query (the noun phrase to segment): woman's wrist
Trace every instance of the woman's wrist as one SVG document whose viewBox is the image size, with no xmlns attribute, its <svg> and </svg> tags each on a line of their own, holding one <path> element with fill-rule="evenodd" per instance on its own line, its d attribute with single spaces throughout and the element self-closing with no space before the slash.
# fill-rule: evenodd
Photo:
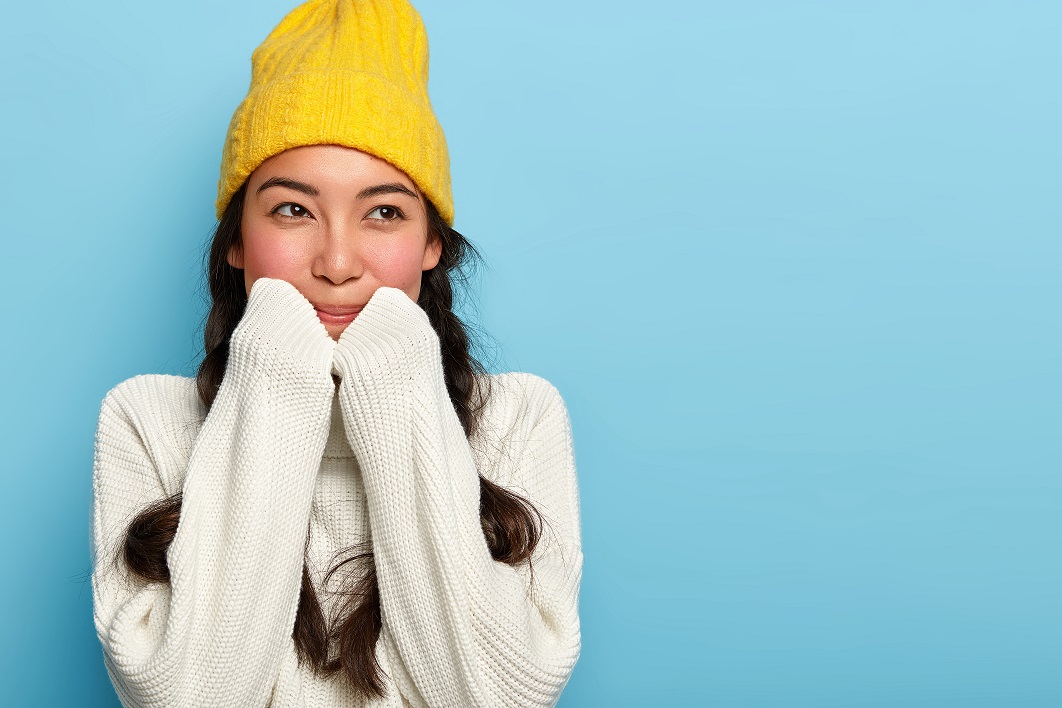
<svg viewBox="0 0 1062 708">
<path fill-rule="evenodd" d="M 381 287 L 374 294 L 367 305 L 340 337 L 333 356 L 333 372 L 343 380 L 358 379 L 364 384 L 388 388 L 397 386 L 408 388 L 421 370 L 438 362 L 440 358 L 439 340 L 425 312 L 402 291 L 396 288 Z"/>
<path fill-rule="evenodd" d="M 235 375 L 249 374 L 266 377 L 279 383 L 284 381 L 325 391 L 331 391 L 332 356 L 336 343 L 329 336 L 309 301 L 291 284 L 281 280 L 261 278 L 253 284 L 245 312 L 231 338 L 227 376 L 231 373 Z"/>
</svg>

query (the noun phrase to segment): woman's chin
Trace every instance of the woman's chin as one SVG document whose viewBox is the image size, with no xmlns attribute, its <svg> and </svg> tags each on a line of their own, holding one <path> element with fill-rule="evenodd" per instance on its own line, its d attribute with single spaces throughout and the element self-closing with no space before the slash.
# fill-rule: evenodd
<svg viewBox="0 0 1062 708">
<path fill-rule="evenodd" d="M 330 337 L 338 341 L 342 333 L 353 321 L 356 317 L 356 314 L 340 318 L 331 316 L 318 312 L 319 318 L 321 321 Z"/>
</svg>

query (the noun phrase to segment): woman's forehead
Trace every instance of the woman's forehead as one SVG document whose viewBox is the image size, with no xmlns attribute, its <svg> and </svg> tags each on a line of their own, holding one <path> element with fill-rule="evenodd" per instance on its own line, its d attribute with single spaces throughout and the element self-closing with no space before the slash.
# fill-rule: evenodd
<svg viewBox="0 0 1062 708">
<path fill-rule="evenodd" d="M 294 147 L 272 156 L 266 160 L 252 173 L 250 183 L 260 184 L 271 177 L 281 175 L 312 184 L 320 189 L 352 187 L 362 188 L 368 182 L 391 182 L 401 184 L 420 194 L 415 184 L 405 173 L 384 159 L 370 153 L 350 147 L 331 144 L 322 144 Z"/>
</svg>

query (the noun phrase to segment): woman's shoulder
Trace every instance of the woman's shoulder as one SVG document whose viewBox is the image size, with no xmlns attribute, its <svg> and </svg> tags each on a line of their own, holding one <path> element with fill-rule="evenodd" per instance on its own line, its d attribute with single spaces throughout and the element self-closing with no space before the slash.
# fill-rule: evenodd
<svg viewBox="0 0 1062 708">
<path fill-rule="evenodd" d="M 480 382 L 488 409 L 506 411 L 512 415 L 525 418 L 530 417 L 537 420 L 540 415 L 556 407 L 565 407 L 559 390 L 548 380 L 535 374 L 524 372 L 506 372 L 480 376 Z"/>
<path fill-rule="evenodd" d="M 475 436 L 470 441 L 477 458 L 477 467 L 493 481 L 503 484 L 527 483 L 528 469 L 522 469 L 521 460 L 528 454 L 533 455 L 538 463 L 565 463 L 572 453 L 571 430 L 567 410 L 558 389 L 547 379 L 530 373 L 512 372 L 481 376 L 482 393 L 486 399 L 480 415 Z M 548 473 L 545 468 L 539 467 L 537 472 Z"/>
<path fill-rule="evenodd" d="M 201 420 L 205 412 L 199 400 L 195 378 L 161 374 L 145 374 L 131 377 L 118 384 L 108 391 L 103 402 L 103 408 L 114 408 L 134 417 L 153 413 L 159 416 Z"/>
<path fill-rule="evenodd" d="M 189 454 L 206 414 L 206 408 L 199 400 L 195 378 L 168 375 L 150 374 L 135 376 L 118 384 L 107 393 L 102 403 L 97 433 L 98 440 L 104 438 L 127 439 L 133 436 L 159 469 L 172 466 L 180 467 Z"/>
</svg>

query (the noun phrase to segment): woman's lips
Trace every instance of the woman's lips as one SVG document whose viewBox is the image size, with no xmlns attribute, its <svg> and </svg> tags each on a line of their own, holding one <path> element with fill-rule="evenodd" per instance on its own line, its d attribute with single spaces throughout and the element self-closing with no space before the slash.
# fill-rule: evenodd
<svg viewBox="0 0 1062 708">
<path fill-rule="evenodd" d="M 315 305 L 316 312 L 320 320 L 325 324 L 350 324 L 362 310 L 362 306 L 351 307 L 333 306 L 325 306 Z"/>
</svg>

